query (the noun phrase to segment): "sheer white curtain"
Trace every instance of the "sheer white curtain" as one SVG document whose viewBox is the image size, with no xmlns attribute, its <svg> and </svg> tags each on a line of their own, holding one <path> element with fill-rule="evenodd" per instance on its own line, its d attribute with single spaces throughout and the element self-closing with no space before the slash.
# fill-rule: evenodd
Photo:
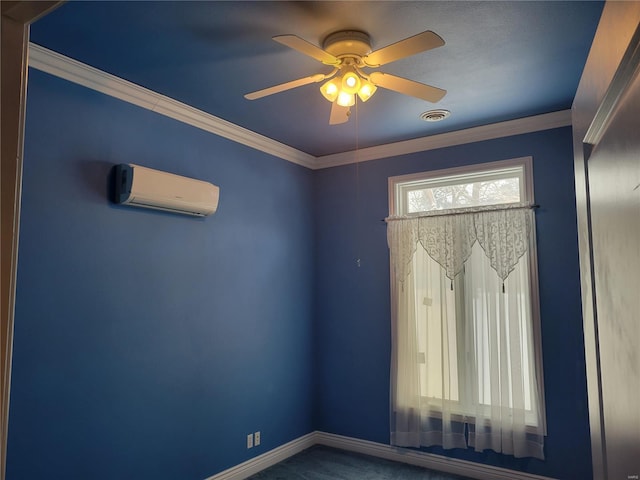
<svg viewBox="0 0 640 480">
<path fill-rule="evenodd" d="M 439 445 L 445 448 L 474 448 L 479 451 L 490 449 L 519 457 L 543 458 L 544 421 L 538 373 L 534 356 L 532 309 L 528 250 L 533 220 L 531 209 L 508 209 L 391 220 L 388 225 L 388 238 L 394 275 L 392 285 L 393 311 L 392 388 L 392 445 L 413 447 Z"/>
</svg>

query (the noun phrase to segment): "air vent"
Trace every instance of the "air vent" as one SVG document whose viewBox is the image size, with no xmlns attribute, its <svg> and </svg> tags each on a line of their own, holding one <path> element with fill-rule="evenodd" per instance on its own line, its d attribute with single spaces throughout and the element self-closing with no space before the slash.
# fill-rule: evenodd
<svg viewBox="0 0 640 480">
<path fill-rule="evenodd" d="M 420 119 L 421 119 L 427 122 L 436 122 L 441 121 L 445 119 L 451 115 L 450 111 L 442 109 L 435 109 L 437 110 L 432 110 L 425 112 L 420 115 Z"/>
</svg>

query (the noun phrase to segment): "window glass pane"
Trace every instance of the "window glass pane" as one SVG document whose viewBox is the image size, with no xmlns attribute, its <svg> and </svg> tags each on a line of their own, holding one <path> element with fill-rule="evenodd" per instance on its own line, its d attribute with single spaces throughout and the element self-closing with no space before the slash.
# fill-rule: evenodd
<svg viewBox="0 0 640 480">
<path fill-rule="evenodd" d="M 439 185 L 412 189 L 406 191 L 407 199 L 407 213 L 415 213 L 425 211 L 493 205 L 500 204 L 517 203 L 521 201 L 520 182 L 520 177 L 512 177 L 448 185 Z"/>
</svg>

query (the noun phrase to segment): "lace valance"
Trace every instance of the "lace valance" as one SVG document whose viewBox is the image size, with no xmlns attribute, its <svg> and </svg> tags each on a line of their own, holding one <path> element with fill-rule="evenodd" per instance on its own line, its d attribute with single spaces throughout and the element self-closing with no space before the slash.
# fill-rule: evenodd
<svg viewBox="0 0 640 480">
<path fill-rule="evenodd" d="M 507 277 L 527 250 L 534 215 L 530 208 L 518 207 L 465 212 L 456 211 L 449 214 L 417 217 L 393 218 L 388 224 L 387 234 L 392 266 L 398 281 L 403 282 L 411 270 L 411 261 L 419 242 L 430 257 L 445 269 L 447 277 L 452 280 L 462 269 L 471 252 L 473 245 L 477 241 L 489 259 L 492 267 L 504 282 Z"/>
</svg>

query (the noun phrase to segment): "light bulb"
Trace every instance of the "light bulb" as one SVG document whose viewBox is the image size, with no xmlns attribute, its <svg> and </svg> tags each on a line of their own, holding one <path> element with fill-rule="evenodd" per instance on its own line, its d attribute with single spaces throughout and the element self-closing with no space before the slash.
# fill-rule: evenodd
<svg viewBox="0 0 640 480">
<path fill-rule="evenodd" d="M 366 102 L 374 94 L 378 87 L 367 81 L 363 81 L 362 85 L 358 91 L 358 95 L 362 101 L 362 102 Z"/>
<path fill-rule="evenodd" d="M 349 94 L 353 94 L 357 93 L 360 88 L 361 84 L 360 78 L 355 71 L 347 71 L 344 75 L 342 79 L 342 90 Z"/>
<path fill-rule="evenodd" d="M 347 107 L 351 106 L 355 104 L 355 95 L 353 94 L 348 93 L 344 91 L 340 91 L 340 92 L 337 97 L 336 101 L 338 105 L 345 107 Z"/>
<path fill-rule="evenodd" d="M 335 101 L 338 96 L 340 89 L 341 82 L 339 78 L 335 78 L 328 81 L 319 88 L 323 96 L 330 102 Z"/>
</svg>

